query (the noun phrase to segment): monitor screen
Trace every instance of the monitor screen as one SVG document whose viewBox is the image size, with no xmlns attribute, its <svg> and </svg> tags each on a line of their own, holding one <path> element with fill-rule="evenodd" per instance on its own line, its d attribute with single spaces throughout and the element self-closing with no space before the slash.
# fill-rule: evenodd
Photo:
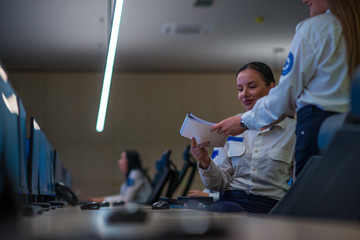
<svg viewBox="0 0 360 240">
<path fill-rule="evenodd" d="M 0 158 L 1 156 L 0 162 L 0 166 L 3 170 L 4 172 L 3 166 L 4 164 L 3 141 L 4 143 L 3 138 L 3 118 L 4 117 L 0 117 Z M 5 88 L 6 80 L 3 78 L 6 78 L 6 76 L 5 72 L 2 67 L 1 62 L 0 63 L 0 94 L 2 97 L 2 94 Z M 1 116 L 2 116 L 4 111 L 5 111 L 4 107 L 5 107 L 3 100 L 0 100 L 0 112 Z"/>
<path fill-rule="evenodd" d="M 0 100 L 1 104 L 2 132 L 3 130 L 3 165 L 5 170 L 9 176 L 14 187 L 17 192 L 21 193 L 20 172 L 20 153 L 21 149 L 20 145 L 19 116 L 19 110 L 18 101 L 16 95 L 11 86 L 8 82 L 2 82 L 1 87 L 2 87 L 1 92 Z"/>
<path fill-rule="evenodd" d="M 59 152 L 55 149 L 54 152 L 54 179 L 55 183 L 60 182 L 64 182 L 63 165 L 62 164 Z"/>
<path fill-rule="evenodd" d="M 66 168 L 63 168 L 64 179 L 64 183 L 68 188 L 73 189 L 72 175 L 71 174 Z"/>
<path fill-rule="evenodd" d="M 26 112 L 22 102 L 20 98 L 18 98 L 19 112 L 19 119 L 18 123 L 19 125 L 20 154 L 20 180 L 21 192 L 25 194 L 29 194 L 28 185 L 28 167 L 27 146 L 27 138 L 26 117 Z"/>
<path fill-rule="evenodd" d="M 42 131 L 36 121 L 35 118 L 31 118 L 30 123 L 30 130 L 29 171 L 29 175 L 31 194 L 43 197 L 44 196 L 55 196 L 54 167 L 54 151 L 51 145 L 46 136 Z"/>
<path fill-rule="evenodd" d="M 54 169 L 54 150 L 52 146 L 48 140 L 47 141 L 47 151 L 49 156 L 47 166 L 47 188 L 50 195 L 51 196 L 55 196 L 55 188 Z"/>
<path fill-rule="evenodd" d="M 39 150 L 40 136 L 39 138 L 40 133 L 40 129 L 35 119 L 31 117 L 30 124 L 30 129 L 29 150 L 28 167 L 29 189 L 31 194 L 36 196 L 39 195 Z"/>
<path fill-rule="evenodd" d="M 48 196 L 51 194 L 50 181 L 51 181 L 50 176 L 50 157 L 51 159 L 50 147 L 48 143 L 47 139 L 44 133 L 40 130 L 39 131 L 39 194 L 41 195 Z"/>
<path fill-rule="evenodd" d="M 1 153 L 3 167 L 9 176 L 16 192 L 22 194 L 28 194 L 27 173 L 26 144 L 26 112 L 21 100 L 18 96 L 10 83 L 5 70 L 0 62 L 0 95 L 1 131 L 1 140 L 0 142 L 2 154 Z"/>
</svg>

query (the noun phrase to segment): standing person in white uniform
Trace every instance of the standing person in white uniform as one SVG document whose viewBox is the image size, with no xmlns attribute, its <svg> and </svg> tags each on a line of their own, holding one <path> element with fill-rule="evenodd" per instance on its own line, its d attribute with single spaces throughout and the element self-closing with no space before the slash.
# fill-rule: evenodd
<svg viewBox="0 0 360 240">
<path fill-rule="evenodd" d="M 152 188 L 150 180 L 148 176 L 142 167 L 140 158 L 139 154 L 135 151 L 130 150 L 126 150 L 121 153 L 121 157 L 118 161 L 119 168 L 125 175 L 125 181 L 122 185 L 120 189 L 120 193 L 115 195 L 109 196 L 91 198 L 88 200 L 98 202 L 106 201 L 110 203 L 118 202 L 122 202 L 126 203 L 131 202 L 142 203 L 146 203 L 152 192 Z"/>
<path fill-rule="evenodd" d="M 297 111 L 297 119 L 295 161 L 295 177 L 299 174 L 311 156 L 318 154 L 319 150 L 317 144 L 318 133 L 321 125 L 326 118 L 332 115 L 349 111 L 350 105 L 350 76 L 360 62 L 360 49 L 359 45 L 360 35 L 359 19 L 360 13 L 358 0 L 303 0 L 310 10 L 310 18 L 298 24 L 294 38 L 290 47 L 290 51 L 281 76 L 278 86 L 272 89 L 268 95 L 257 102 L 251 111 L 248 111 L 241 116 L 230 117 L 213 126 L 211 130 L 231 135 L 241 134 L 248 129 L 259 129 L 266 126 L 272 126 L 287 116 L 293 116 Z"/>
<path fill-rule="evenodd" d="M 209 211 L 226 212 L 239 212 L 268 213 L 273 207 L 285 194 L 289 188 L 288 181 L 292 178 L 295 140 L 295 130 L 296 120 L 287 117 L 277 124 L 269 128 L 258 130 L 250 130 L 234 137 L 230 136 L 223 148 L 215 148 L 214 151 L 219 151 L 219 154 L 213 159 L 209 157 L 206 147 L 209 143 L 197 144 L 193 137 L 191 144 L 191 153 L 198 161 L 198 167 L 201 178 L 205 186 L 210 189 L 221 192 L 219 200 L 209 206 Z M 268 94 L 269 90 L 275 86 L 275 81 L 271 70 L 266 64 L 259 62 L 253 62 L 243 66 L 238 72 L 237 77 L 238 98 L 247 111 L 253 108 L 256 102 L 263 97 Z"/>
</svg>

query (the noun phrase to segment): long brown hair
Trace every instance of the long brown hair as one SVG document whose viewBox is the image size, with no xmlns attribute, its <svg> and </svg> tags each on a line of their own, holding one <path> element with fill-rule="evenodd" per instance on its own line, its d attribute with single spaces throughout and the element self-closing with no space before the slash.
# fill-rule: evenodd
<svg viewBox="0 0 360 240">
<path fill-rule="evenodd" d="M 343 30 L 343 34 L 345 39 L 347 52 L 347 61 L 349 69 L 350 76 L 352 76 L 356 69 L 360 64 L 360 5 L 359 0 L 327 0 L 329 8 L 331 12 L 340 22 L 342 26 Z"/>
</svg>

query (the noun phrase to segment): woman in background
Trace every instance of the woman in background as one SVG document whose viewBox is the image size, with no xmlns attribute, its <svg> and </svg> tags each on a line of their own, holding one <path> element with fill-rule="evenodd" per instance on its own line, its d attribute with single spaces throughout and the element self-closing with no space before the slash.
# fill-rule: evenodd
<svg viewBox="0 0 360 240">
<path fill-rule="evenodd" d="M 150 180 L 148 176 L 142 167 L 141 162 L 139 155 L 136 151 L 126 150 L 121 153 L 121 157 L 118 161 L 119 168 L 121 172 L 125 175 L 125 181 L 122 185 L 120 189 L 120 193 L 116 195 L 102 197 L 90 198 L 89 201 L 101 202 L 106 201 L 110 203 L 118 202 L 122 202 L 126 203 L 131 202 L 142 203 L 146 203 L 152 192 L 152 188 Z"/>
</svg>

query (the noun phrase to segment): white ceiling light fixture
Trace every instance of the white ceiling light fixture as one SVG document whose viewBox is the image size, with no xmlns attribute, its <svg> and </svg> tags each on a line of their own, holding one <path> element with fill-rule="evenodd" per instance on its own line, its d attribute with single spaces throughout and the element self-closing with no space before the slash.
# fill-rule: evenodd
<svg viewBox="0 0 360 240">
<path fill-rule="evenodd" d="M 123 6 L 123 0 L 114 0 L 114 8 L 112 20 L 112 24 L 108 49 L 105 69 L 102 89 L 100 102 L 96 127 L 97 132 L 102 132 L 104 128 L 105 121 L 107 108 L 110 89 L 114 62 L 117 43 L 119 32 L 121 18 Z"/>
</svg>

